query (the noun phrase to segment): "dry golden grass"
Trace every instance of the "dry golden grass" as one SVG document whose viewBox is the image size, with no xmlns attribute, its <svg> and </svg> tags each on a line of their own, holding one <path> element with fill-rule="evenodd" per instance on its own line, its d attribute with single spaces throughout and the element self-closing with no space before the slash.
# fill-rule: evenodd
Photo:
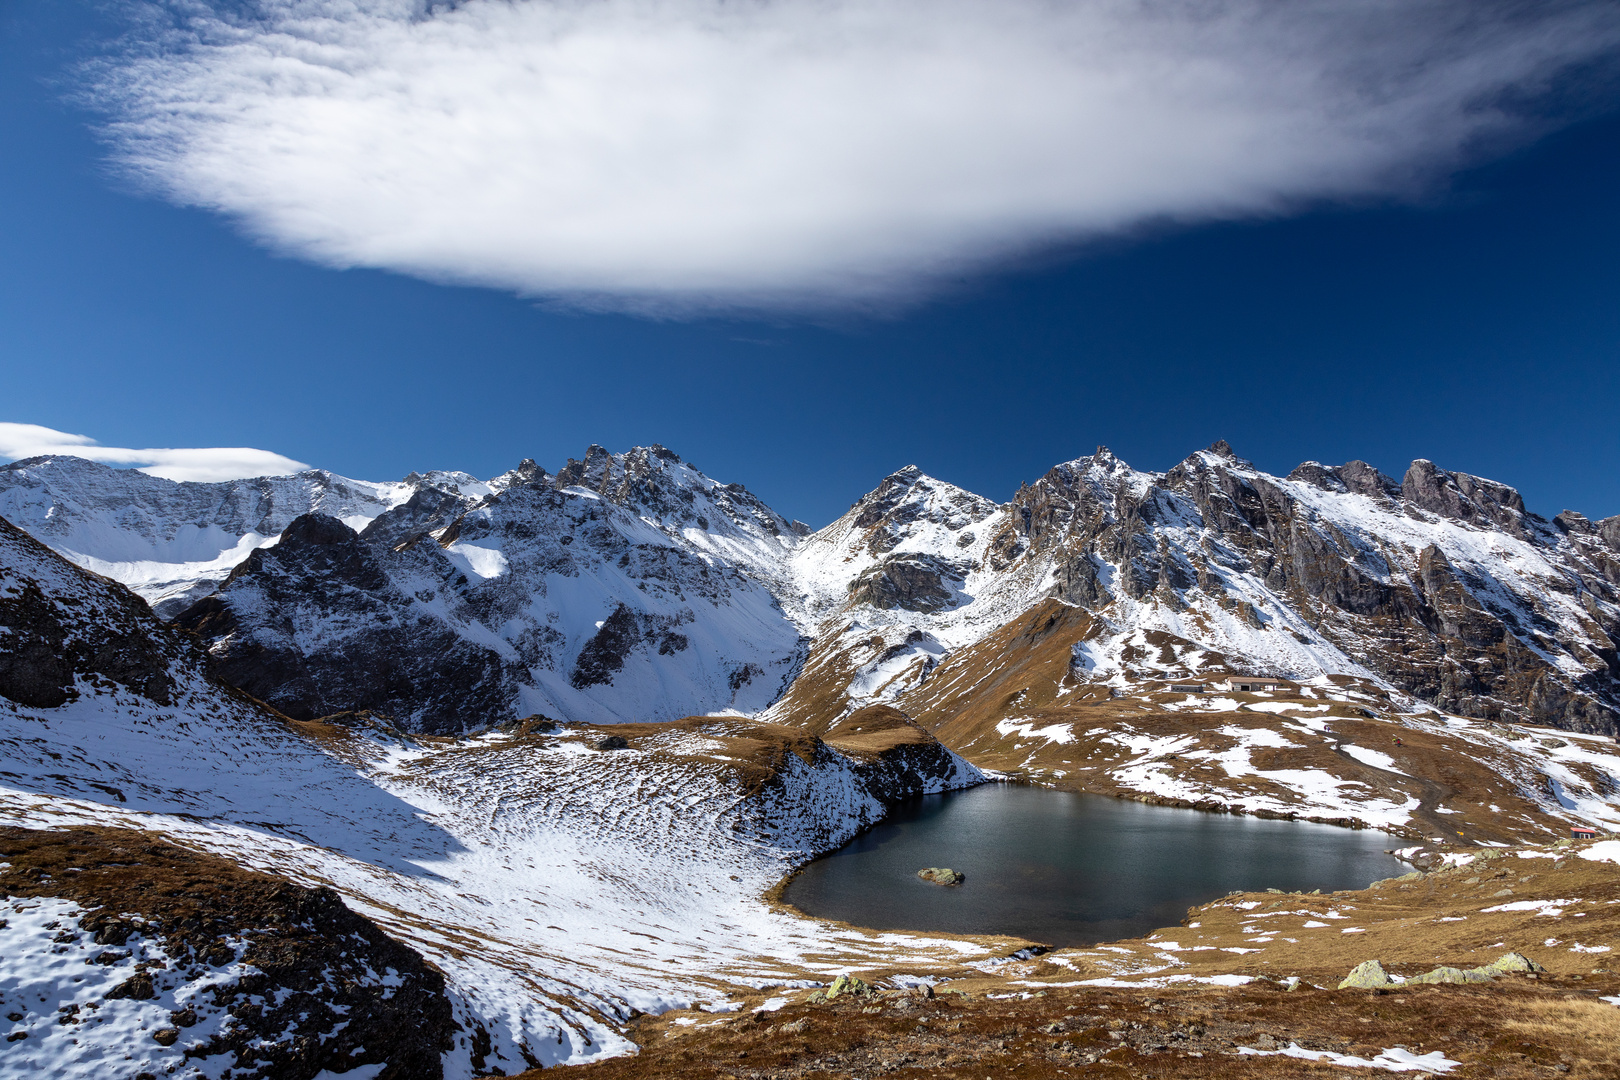
<svg viewBox="0 0 1620 1080">
<path fill-rule="evenodd" d="M 1520 1016 L 1502 1021 L 1502 1029 L 1531 1043 L 1554 1047 L 1570 1070 L 1567 1076 L 1597 1080 L 1613 1080 L 1620 1075 L 1620 1009 L 1603 1002 L 1573 998 L 1558 1000 L 1535 1000 L 1524 1002 L 1519 1010 Z"/>
</svg>

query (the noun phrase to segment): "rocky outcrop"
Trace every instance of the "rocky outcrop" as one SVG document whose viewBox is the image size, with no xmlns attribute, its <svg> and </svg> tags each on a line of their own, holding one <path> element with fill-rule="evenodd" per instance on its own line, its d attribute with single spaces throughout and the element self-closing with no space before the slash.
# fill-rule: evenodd
<svg viewBox="0 0 1620 1080">
<path fill-rule="evenodd" d="M 506 663 L 496 650 L 469 641 L 398 586 L 383 563 L 410 567 L 421 589 L 448 589 L 457 572 L 449 562 L 431 557 L 436 550 L 390 552 L 364 543 L 352 529 L 328 515 L 310 514 L 293 520 L 274 547 L 258 549 L 233 571 L 218 593 L 186 609 L 175 622 L 206 640 L 212 670 L 221 678 L 296 719 L 307 720 L 333 713 L 365 710 L 389 717 L 416 730 L 449 734 L 502 718 L 515 694 Z"/>
<path fill-rule="evenodd" d="M 1423 973 L 1407 977 L 1392 977 L 1377 960 L 1369 960 L 1358 965 L 1338 985 L 1338 989 L 1370 989 L 1375 990 L 1408 985 L 1460 985 L 1486 983 L 1506 974 L 1537 973 L 1546 971 L 1543 966 L 1517 952 L 1508 952 L 1489 964 L 1467 969 L 1444 965 Z"/>
<path fill-rule="evenodd" d="M 952 605 L 967 573 L 967 568 L 930 555 L 906 553 L 888 557 L 875 568 L 861 575 L 850 587 L 850 601 L 884 609 L 902 608 L 919 612 L 937 612 Z"/>
<path fill-rule="evenodd" d="M 758 771 L 750 786 L 746 812 L 765 833 L 791 837 L 808 857 L 834 850 L 860 832 L 879 823 L 894 805 L 919 796 L 971 787 L 986 782 L 988 777 L 893 707 L 873 706 L 849 714 L 819 737 L 780 724 L 756 724 L 763 750 L 755 753 Z"/>
<path fill-rule="evenodd" d="M 670 656 L 687 648 L 690 640 L 672 628 L 678 621 L 635 612 L 621 602 L 580 650 L 570 680 L 574 688 L 582 690 L 592 686 L 612 683 L 615 675 L 623 668 L 626 659 L 638 646 L 654 649 L 659 655 Z"/>
<path fill-rule="evenodd" d="M 304 1080 L 359 1069 L 382 1080 L 429 1080 L 443 1075 L 442 1058 L 456 1029 L 442 973 L 324 888 L 308 888 L 130 830 L 103 829 L 46 831 L 0 828 L 0 856 L 7 864 L 5 888 L 12 896 L 66 898 L 88 912 L 57 934 L 58 953 L 82 948 L 95 963 L 133 970 L 103 997 L 148 1003 L 159 1020 L 149 1036 L 172 1071 L 197 1058 L 228 1061 L 232 1075 L 253 1080 Z M 54 1027 L 93 1024 L 99 1002 L 67 1005 L 41 1020 Z M 40 1003 L 23 996 L 8 1003 L 14 1008 L 37 1009 Z M 33 1026 L 27 1013 L 12 1019 L 21 1031 Z M 148 943 L 160 946 L 162 959 L 146 959 Z"/>
<path fill-rule="evenodd" d="M 1526 535 L 1524 502 L 1519 493 L 1513 488 L 1464 473 L 1450 473 L 1440 470 L 1430 461 L 1419 459 L 1412 463 L 1401 485 L 1401 495 L 1407 506 L 1428 511 L 1453 520 L 1475 523 L 1490 523 L 1521 537 Z"/>
<path fill-rule="evenodd" d="M 1122 602 L 1236 615 L 1258 632 L 1285 632 L 1308 647 L 1275 674 L 1304 676 L 1356 666 L 1449 712 L 1615 734 L 1620 728 L 1620 662 L 1614 642 L 1620 630 L 1620 565 L 1604 531 L 1578 515 L 1561 515 L 1556 526 L 1527 512 L 1519 492 L 1499 483 L 1415 461 L 1399 485 L 1361 461 L 1334 468 L 1307 462 L 1283 480 L 1265 475 L 1219 442 L 1158 477 L 1129 469 L 1108 451 L 1057 467 L 1018 493 L 1001 516 L 981 570 L 1007 578 L 1045 581 L 1046 595 L 1102 615 Z"/>
<path fill-rule="evenodd" d="M 822 743 L 850 760 L 863 787 L 884 805 L 892 805 L 923 794 L 981 783 L 985 779 L 922 727 L 892 706 L 874 705 L 854 711 L 821 735 Z"/>
<path fill-rule="evenodd" d="M 182 656 L 195 656 L 195 645 L 185 636 L 160 625 L 145 602 L 121 584 L 75 569 L 22 530 L 0 517 L 0 695 L 23 706 L 56 708 L 78 697 L 78 680 L 108 680 L 157 705 L 170 705 L 175 685 L 169 666 Z"/>
</svg>

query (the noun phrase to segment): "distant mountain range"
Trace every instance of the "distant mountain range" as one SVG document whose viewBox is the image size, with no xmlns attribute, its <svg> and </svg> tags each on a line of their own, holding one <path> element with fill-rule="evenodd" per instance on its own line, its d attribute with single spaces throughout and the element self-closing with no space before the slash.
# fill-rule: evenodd
<svg viewBox="0 0 1620 1080">
<path fill-rule="evenodd" d="M 935 730 L 1016 722 L 1031 690 L 994 679 L 995 701 L 961 681 L 1026 666 L 1037 647 L 1029 621 L 1048 612 L 1063 647 L 1053 694 L 1084 701 L 1170 681 L 1237 673 L 1310 680 L 1358 680 L 1412 707 L 1610 735 L 1620 731 L 1620 517 L 1594 522 L 1568 510 L 1550 521 L 1528 512 L 1514 488 L 1417 460 L 1399 483 L 1360 461 L 1336 467 L 1306 462 L 1284 478 L 1265 474 L 1219 442 L 1162 474 L 1134 470 L 1106 450 L 1058 466 L 1002 504 L 903 468 L 819 532 L 785 519 L 740 486 L 717 482 L 658 445 L 614 455 L 596 445 L 552 475 L 530 460 L 489 482 L 450 472 L 415 473 L 396 483 L 357 482 L 323 471 L 214 484 L 177 483 L 69 457 L 35 458 L 0 467 L 0 514 L 77 564 L 128 584 L 165 618 L 201 636 L 217 675 L 297 719 L 368 709 L 406 730 L 453 734 L 532 715 L 593 723 L 654 721 L 731 711 L 825 731 L 862 708 L 893 707 Z"/>
</svg>

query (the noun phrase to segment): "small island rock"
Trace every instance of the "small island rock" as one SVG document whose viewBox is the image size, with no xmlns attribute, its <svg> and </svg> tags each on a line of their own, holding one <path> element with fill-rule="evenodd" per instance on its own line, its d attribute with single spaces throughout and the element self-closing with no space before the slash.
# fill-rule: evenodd
<svg viewBox="0 0 1620 1080">
<path fill-rule="evenodd" d="M 950 868 L 927 868 L 918 871 L 917 876 L 921 879 L 942 885 L 953 886 L 962 884 L 965 880 L 965 875 Z"/>
</svg>

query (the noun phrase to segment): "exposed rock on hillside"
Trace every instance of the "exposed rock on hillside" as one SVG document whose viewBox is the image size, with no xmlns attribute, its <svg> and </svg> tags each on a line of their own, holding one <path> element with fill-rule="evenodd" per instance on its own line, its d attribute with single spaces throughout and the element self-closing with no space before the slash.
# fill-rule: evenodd
<svg viewBox="0 0 1620 1080">
<path fill-rule="evenodd" d="M 169 705 L 175 685 L 168 666 L 182 656 L 196 657 L 195 644 L 185 635 L 157 624 L 145 602 L 118 583 L 77 571 L 28 534 L 0 518 L 0 695 L 22 705 L 49 708 L 59 706 L 76 697 L 78 679 L 104 679 L 125 687 L 156 705 Z"/>
<path fill-rule="evenodd" d="M 233 485 L 179 485 L 60 458 L 0 468 L 0 504 L 81 563 L 102 565 L 155 597 L 209 589 L 228 565 L 241 564 L 217 597 L 185 614 L 230 675 L 301 715 L 355 708 L 392 709 L 401 726 L 449 733 L 540 712 L 587 722 L 673 718 L 687 713 L 765 709 L 793 687 L 771 716 L 823 729 L 851 709 L 914 689 L 963 648 L 977 651 L 1039 605 L 1055 601 L 1089 613 L 1094 629 L 1072 642 L 1077 683 L 1120 690 L 1149 679 L 1199 676 L 1194 662 L 1299 680 L 1354 678 L 1454 714 L 1616 734 L 1620 704 L 1620 517 L 1594 523 L 1571 511 L 1544 521 L 1508 485 L 1416 460 L 1399 483 L 1360 460 L 1334 467 L 1308 461 L 1283 478 L 1260 472 L 1222 441 L 1160 474 L 1132 469 L 1107 450 L 1057 466 L 1001 506 L 907 467 L 891 475 L 836 522 L 809 536 L 739 486 L 715 482 L 658 445 L 614 455 L 596 445 L 552 475 L 531 461 L 487 483 L 455 473 L 413 474 L 397 485 L 364 485 L 319 473 Z M 289 556 L 252 555 L 298 501 L 359 531 L 318 544 L 295 531 Z M 1128 663 L 1122 659 L 1142 633 L 1165 645 Z M 200 563 L 163 563 L 202 543 L 215 561 Z"/>
<path fill-rule="evenodd" d="M 378 515 L 358 534 L 329 516 L 307 515 L 290 524 L 276 545 L 253 551 L 212 595 L 179 615 L 177 622 L 204 637 L 220 675 L 299 719 L 354 709 L 379 712 L 409 730 L 454 734 L 538 712 L 591 722 L 668 719 L 696 712 L 761 708 L 778 695 L 800 660 L 801 636 L 767 588 L 796 532 L 740 487 L 716 484 L 659 446 L 615 457 L 596 447 L 553 478 L 527 460 L 473 503 L 418 482 L 411 498 Z"/>
<path fill-rule="evenodd" d="M 365 544 L 352 529 L 330 516 L 309 513 L 291 522 L 275 546 L 254 550 L 213 595 L 185 610 L 175 622 L 210 642 L 210 658 L 219 676 L 294 718 L 306 720 L 336 712 L 365 710 L 410 719 L 423 731 L 456 731 L 505 715 L 515 691 L 504 660 L 495 649 L 468 640 L 397 584 L 383 567 L 385 560 L 420 588 L 450 591 L 459 571 L 432 547 L 395 552 Z"/>
<path fill-rule="evenodd" d="M 1021 614 L 1049 599 L 1080 607 L 1100 620 L 1092 655 L 1114 654 L 1134 633 L 1163 633 L 1183 643 L 1176 651 L 1238 669 L 1302 679 L 1342 675 L 1367 677 L 1452 713 L 1614 734 L 1620 699 L 1620 589 L 1606 528 L 1567 514 L 1555 525 L 1528 513 L 1519 494 L 1507 486 L 1416 461 L 1400 485 L 1360 461 L 1334 468 L 1307 462 L 1283 480 L 1263 474 L 1220 442 L 1161 475 L 1132 470 L 1107 450 L 1056 467 L 998 510 L 975 507 L 953 520 L 939 509 L 967 502 L 946 486 L 910 471 L 890 478 L 844 517 L 806 542 L 796 557 L 809 580 L 832 578 L 839 567 L 858 584 L 841 609 L 879 608 L 874 629 L 899 624 L 924 629 L 951 648 L 979 647 Z M 967 556 L 958 603 L 924 621 L 894 601 L 900 589 L 874 590 L 863 583 L 884 578 L 887 560 L 959 560 Z M 1078 666 L 1082 681 L 1110 683 L 1200 673 L 1173 654 L 1133 668 Z"/>
<path fill-rule="evenodd" d="M 441 973 L 347 906 L 329 889 L 310 889 L 126 829 L 81 829 L 53 832 L 0 827 L 0 887 L 11 897 L 55 901 L 61 915 L 30 938 L 27 918 L 38 906 L 17 904 L 9 912 L 7 967 L 14 993 L 3 993 L 0 1010 L 12 1014 L 9 1064 L 55 1072 L 117 1054 L 131 1075 L 172 1073 L 199 1059 L 225 1060 L 233 1076 L 263 1080 L 303 1080 L 362 1068 L 379 1080 L 423 1080 L 443 1076 L 441 1053 L 450 1049 L 454 1024 Z M 82 951 L 92 979 L 53 979 L 33 961 Z"/>
</svg>

